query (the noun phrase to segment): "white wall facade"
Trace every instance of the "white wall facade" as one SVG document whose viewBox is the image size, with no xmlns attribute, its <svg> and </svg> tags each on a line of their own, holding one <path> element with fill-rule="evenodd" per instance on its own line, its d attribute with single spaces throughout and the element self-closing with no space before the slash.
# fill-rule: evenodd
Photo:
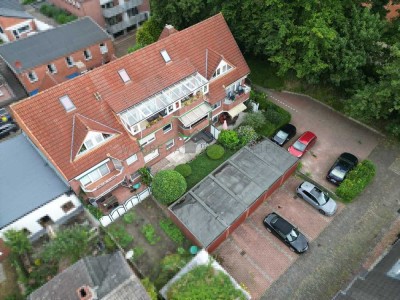
<svg viewBox="0 0 400 300">
<path fill-rule="evenodd" d="M 38 234 L 44 229 L 38 221 L 46 215 L 50 217 L 54 223 L 60 222 L 63 218 L 64 220 L 74 214 L 78 210 L 83 208 L 81 203 L 75 194 L 68 195 L 64 194 L 55 199 L 50 202 L 15 221 L 9 225 L 1 229 L 0 230 L 0 238 L 2 238 L 5 232 L 11 229 L 19 230 L 28 229 L 31 233 L 30 238 Z M 63 212 L 62 206 L 68 202 L 72 202 L 75 207 L 67 212 Z"/>
</svg>

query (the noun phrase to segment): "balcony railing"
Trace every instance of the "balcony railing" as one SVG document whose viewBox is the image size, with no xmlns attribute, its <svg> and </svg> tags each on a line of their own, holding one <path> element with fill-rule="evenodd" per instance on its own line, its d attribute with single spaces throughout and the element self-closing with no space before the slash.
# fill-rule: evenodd
<svg viewBox="0 0 400 300">
<path fill-rule="evenodd" d="M 112 34 L 125 30 L 125 29 L 134 25 L 138 25 L 141 22 L 146 20 L 147 18 L 147 14 L 143 12 L 131 17 L 126 21 L 125 20 L 118 23 L 114 25 L 107 25 L 107 31 Z"/>
<path fill-rule="evenodd" d="M 233 103 L 239 99 L 245 94 L 249 94 L 251 90 L 251 89 L 249 86 L 245 85 L 241 85 L 237 90 L 233 92 L 229 91 L 227 94 L 225 100 L 224 98 L 224 103 L 229 105 Z"/>
<path fill-rule="evenodd" d="M 129 1 L 125 1 L 122 5 L 117 5 L 113 7 L 109 8 L 103 8 L 103 16 L 106 18 L 110 18 L 117 15 L 127 11 L 127 10 L 138 6 L 142 4 L 143 4 L 143 0 L 127 0 Z"/>
</svg>

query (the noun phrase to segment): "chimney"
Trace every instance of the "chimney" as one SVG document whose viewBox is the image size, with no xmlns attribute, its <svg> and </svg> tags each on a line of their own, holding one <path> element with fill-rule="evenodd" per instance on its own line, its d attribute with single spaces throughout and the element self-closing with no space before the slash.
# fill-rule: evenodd
<svg viewBox="0 0 400 300">
<path fill-rule="evenodd" d="M 77 289 L 77 293 L 79 300 L 95 300 L 97 299 L 97 295 L 95 291 L 88 286 L 86 284 L 85 286 L 81 286 L 81 287 Z"/>
<path fill-rule="evenodd" d="M 179 31 L 175 29 L 172 25 L 166 24 L 161 34 L 160 35 L 159 40 L 167 37 Z"/>
</svg>

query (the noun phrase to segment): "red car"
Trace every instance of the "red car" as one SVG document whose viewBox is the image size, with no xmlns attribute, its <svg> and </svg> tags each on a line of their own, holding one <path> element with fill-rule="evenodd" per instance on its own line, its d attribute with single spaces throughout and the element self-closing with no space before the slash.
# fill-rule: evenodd
<svg viewBox="0 0 400 300">
<path fill-rule="evenodd" d="M 300 158 L 314 145 L 317 139 L 317 136 L 313 133 L 309 131 L 306 131 L 306 132 L 302 134 L 294 144 L 288 148 L 289 153 L 290 153 L 294 156 Z"/>
</svg>

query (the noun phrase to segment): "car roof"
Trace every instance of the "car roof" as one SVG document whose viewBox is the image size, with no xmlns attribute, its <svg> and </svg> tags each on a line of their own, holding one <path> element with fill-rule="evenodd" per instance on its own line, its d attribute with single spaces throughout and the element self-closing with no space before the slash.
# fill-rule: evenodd
<svg viewBox="0 0 400 300">
<path fill-rule="evenodd" d="M 310 131 L 307 131 L 305 132 L 300 136 L 298 140 L 304 143 L 308 143 L 314 138 L 316 138 L 316 135 Z"/>
<path fill-rule="evenodd" d="M 289 234 L 294 227 L 293 225 L 292 225 L 287 221 L 280 216 L 276 214 L 275 215 L 278 219 L 273 224 L 274 227 L 276 228 L 282 233 L 286 235 Z"/>
<path fill-rule="evenodd" d="M 354 163 L 358 162 L 358 158 L 354 155 L 350 153 L 345 152 L 343 153 L 339 156 L 339 159 L 344 160 L 350 161 L 350 162 Z"/>
<path fill-rule="evenodd" d="M 301 188 L 306 191 L 309 192 L 314 188 L 317 187 L 313 184 L 309 182 L 305 181 L 301 184 Z"/>
<path fill-rule="evenodd" d="M 280 130 L 287 131 L 293 131 L 297 128 L 293 125 L 291 124 L 286 124 L 280 128 Z"/>
</svg>

